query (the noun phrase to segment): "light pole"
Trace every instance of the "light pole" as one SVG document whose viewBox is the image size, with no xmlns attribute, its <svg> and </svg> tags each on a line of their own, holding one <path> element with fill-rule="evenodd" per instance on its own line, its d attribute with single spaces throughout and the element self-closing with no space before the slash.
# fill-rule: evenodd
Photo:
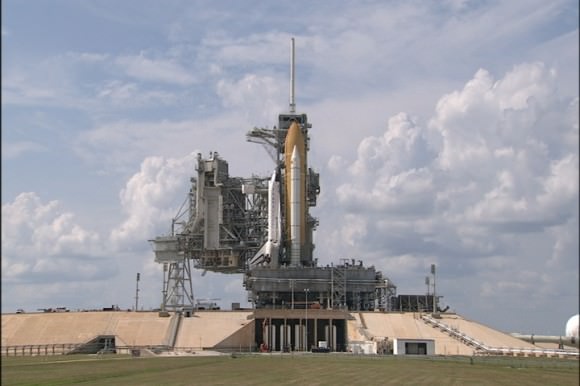
<svg viewBox="0 0 580 386">
<path fill-rule="evenodd" d="M 431 264 L 431 273 L 433 276 L 433 315 L 435 318 L 438 314 L 437 307 L 436 286 L 436 268 L 435 264 Z"/>
<path fill-rule="evenodd" d="M 135 310 L 137 313 L 138 309 L 139 289 L 140 274 L 141 273 L 137 273 L 136 278 L 136 288 L 135 305 Z"/>
<path fill-rule="evenodd" d="M 305 351 L 308 351 L 308 298 L 309 288 L 306 288 L 305 290 L 304 288 L 306 301 L 305 304 Z"/>
<path fill-rule="evenodd" d="M 427 289 L 426 301 L 425 310 L 427 313 L 429 310 L 429 304 L 430 286 L 430 280 L 429 276 L 426 276 L 425 278 L 425 282 Z"/>
</svg>

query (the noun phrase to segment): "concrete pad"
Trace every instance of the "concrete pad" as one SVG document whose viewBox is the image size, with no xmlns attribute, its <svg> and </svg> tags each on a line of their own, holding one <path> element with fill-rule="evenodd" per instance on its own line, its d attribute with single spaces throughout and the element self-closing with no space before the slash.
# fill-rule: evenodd
<svg viewBox="0 0 580 386">
<path fill-rule="evenodd" d="M 100 335 L 115 335 L 117 346 L 158 346 L 167 344 L 171 328 L 171 322 L 175 317 L 175 313 L 170 317 L 160 317 L 157 312 L 102 311 L 98 312 L 2 314 L 2 346 L 46 345 L 57 344 L 79 344 L 87 342 Z M 196 311 L 192 317 L 182 317 L 175 343 L 176 350 L 195 352 L 199 355 L 210 355 L 205 349 L 238 349 L 247 350 L 254 344 L 255 324 L 252 311 Z M 346 320 L 348 340 L 361 342 L 370 340 L 395 339 L 433 339 L 435 343 L 435 354 L 440 355 L 474 355 L 475 349 L 452 337 L 447 333 L 424 322 L 419 313 L 352 312 Z M 455 314 L 441 314 L 440 322 L 490 347 L 533 348 L 537 346 Z"/>
</svg>

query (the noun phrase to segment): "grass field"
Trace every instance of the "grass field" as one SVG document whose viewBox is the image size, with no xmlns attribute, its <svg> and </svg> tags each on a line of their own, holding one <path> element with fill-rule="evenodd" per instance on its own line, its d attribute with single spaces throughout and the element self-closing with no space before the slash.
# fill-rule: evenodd
<svg viewBox="0 0 580 386">
<path fill-rule="evenodd" d="M 318 354 L 295 355 L 267 354 L 261 355 L 209 356 L 135 358 L 116 355 L 99 357 L 91 356 L 23 357 L 2 357 L 2 385 L 135 385 L 390 385 L 579 385 L 579 372 L 578 361 L 552 359 L 488 358 L 474 358 L 474 363 L 470 364 L 470 358 L 428 358 L 372 357 Z"/>
</svg>

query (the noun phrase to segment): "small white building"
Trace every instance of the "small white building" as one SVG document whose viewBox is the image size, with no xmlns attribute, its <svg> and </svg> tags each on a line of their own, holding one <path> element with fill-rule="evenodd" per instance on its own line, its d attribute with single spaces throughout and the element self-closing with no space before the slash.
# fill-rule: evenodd
<svg viewBox="0 0 580 386">
<path fill-rule="evenodd" d="M 393 355 L 435 355 L 435 343 L 433 339 L 416 339 L 398 338 L 393 339 Z"/>
</svg>

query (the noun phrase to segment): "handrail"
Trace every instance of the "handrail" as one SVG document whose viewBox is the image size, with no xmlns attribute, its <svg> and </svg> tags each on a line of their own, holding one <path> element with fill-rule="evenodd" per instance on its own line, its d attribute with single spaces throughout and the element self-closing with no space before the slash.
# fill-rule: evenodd
<svg viewBox="0 0 580 386">
<path fill-rule="evenodd" d="M 565 356 L 580 357 L 580 352 L 578 351 L 565 350 L 561 349 L 534 349 L 505 347 L 495 347 L 489 346 L 479 341 L 436 320 L 424 314 L 421 318 L 427 323 L 430 323 L 440 328 L 453 337 L 472 345 L 478 350 L 485 352 L 487 354 L 497 354 L 501 355 L 508 354 L 519 354 L 552 355 L 560 355 Z"/>
</svg>

